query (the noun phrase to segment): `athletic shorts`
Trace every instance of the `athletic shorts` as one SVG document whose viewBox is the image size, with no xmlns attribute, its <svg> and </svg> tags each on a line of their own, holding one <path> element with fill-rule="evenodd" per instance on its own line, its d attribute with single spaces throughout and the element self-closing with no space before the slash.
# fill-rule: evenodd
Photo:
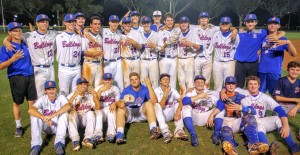
<svg viewBox="0 0 300 155">
<path fill-rule="evenodd" d="M 31 76 L 26 76 L 16 75 L 9 77 L 9 79 L 10 85 L 12 97 L 14 102 L 17 104 L 22 104 L 24 101 L 25 96 L 27 100 L 28 101 L 33 101 L 37 99 L 37 94 L 35 84 L 35 80 L 33 75 Z"/>
</svg>

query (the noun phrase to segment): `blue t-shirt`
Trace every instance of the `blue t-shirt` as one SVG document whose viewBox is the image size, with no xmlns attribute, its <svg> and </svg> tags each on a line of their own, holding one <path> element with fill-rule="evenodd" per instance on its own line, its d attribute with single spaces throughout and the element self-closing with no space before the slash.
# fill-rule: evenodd
<svg viewBox="0 0 300 155">
<path fill-rule="evenodd" d="M 264 38 L 261 49 L 261 55 L 258 72 L 263 73 L 271 73 L 280 74 L 281 76 L 282 67 L 282 63 L 284 56 L 284 51 L 289 49 L 287 44 L 285 45 L 280 46 L 277 44 L 275 44 L 269 43 L 267 38 L 268 37 Z M 287 40 L 287 38 L 285 37 L 281 37 L 280 40 Z"/>
<path fill-rule="evenodd" d="M 125 105 L 132 108 L 140 107 L 143 104 L 149 100 L 150 100 L 149 92 L 147 87 L 141 84 L 140 87 L 139 91 L 135 91 L 132 87 L 131 85 L 125 88 L 122 92 L 120 96 L 120 99 L 124 99 L 124 96 L 128 94 L 132 95 L 134 98 L 134 99 L 133 103 L 127 104 Z"/>
<path fill-rule="evenodd" d="M 258 50 L 260 50 L 263 39 L 267 36 L 267 31 L 264 29 L 256 29 L 250 32 L 249 31 L 239 32 L 240 41 L 235 54 L 234 59 L 241 62 L 254 62 L 258 60 L 258 53 L 257 55 Z"/>
<path fill-rule="evenodd" d="M 17 50 L 23 50 L 24 54 L 24 57 L 19 59 L 11 64 L 7 69 L 7 76 L 10 77 L 15 75 L 30 76 L 34 74 L 32 65 L 30 57 L 29 51 L 25 43 L 23 42 L 20 44 L 13 42 L 10 43 L 16 47 L 15 50 L 11 51 L 6 51 L 6 50 L 5 46 L 2 46 L 0 53 L 0 63 L 2 63 L 8 60 L 15 54 Z"/>
<path fill-rule="evenodd" d="M 300 80 L 298 79 L 293 83 L 290 82 L 287 77 L 281 77 L 283 78 L 279 78 L 277 81 L 275 89 L 273 93 L 274 96 L 280 96 L 290 98 L 300 98 Z"/>
<path fill-rule="evenodd" d="M 162 23 L 157 29 L 157 26 L 154 24 L 153 23 L 150 27 L 150 29 L 156 32 L 158 32 L 160 28 L 164 26 Z"/>
</svg>

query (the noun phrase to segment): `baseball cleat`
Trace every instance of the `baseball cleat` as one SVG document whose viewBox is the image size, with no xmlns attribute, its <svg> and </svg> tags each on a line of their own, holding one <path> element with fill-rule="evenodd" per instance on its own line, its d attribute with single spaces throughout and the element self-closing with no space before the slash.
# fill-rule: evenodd
<svg viewBox="0 0 300 155">
<path fill-rule="evenodd" d="M 290 153 L 293 155 L 295 154 L 295 155 L 300 153 L 300 144 L 295 144 L 295 145 L 289 148 Z"/>
<path fill-rule="evenodd" d="M 269 148 L 269 151 L 271 155 L 276 155 L 277 153 L 277 151 L 279 147 L 279 145 L 277 141 L 273 141 L 275 142 L 272 142 Z"/>
<path fill-rule="evenodd" d="M 197 134 L 191 134 L 191 145 L 195 147 L 199 145 L 198 138 L 197 139 Z"/>
<path fill-rule="evenodd" d="M 15 137 L 21 137 L 23 134 L 23 128 L 21 127 L 17 128 L 16 127 Z"/>
<path fill-rule="evenodd" d="M 41 147 L 40 145 L 36 145 L 32 147 L 31 150 L 30 155 L 39 155 Z"/>
<path fill-rule="evenodd" d="M 91 149 L 93 149 L 94 146 L 91 140 L 92 139 L 87 138 L 82 141 L 82 145 Z"/>
<path fill-rule="evenodd" d="M 212 141 L 212 143 L 218 146 L 220 144 L 219 139 L 219 138 L 214 132 L 211 137 Z"/>
<path fill-rule="evenodd" d="M 254 155 L 266 153 L 269 149 L 269 148 L 268 144 L 264 143 L 259 143 L 261 142 L 250 145 L 252 146 L 247 146 L 249 147 L 248 152 L 250 155 Z"/>
<path fill-rule="evenodd" d="M 107 136 L 107 140 L 109 143 L 113 143 L 115 139 L 115 135 L 109 134 Z"/>
<path fill-rule="evenodd" d="M 151 129 L 150 132 L 150 138 L 151 140 L 158 139 L 161 135 L 161 133 L 158 127 L 155 127 Z"/>
<path fill-rule="evenodd" d="M 96 145 L 100 144 L 106 140 L 101 136 L 95 136 L 92 140 L 92 142 Z"/>
<path fill-rule="evenodd" d="M 173 136 L 170 132 L 166 132 L 163 134 L 164 142 L 165 143 L 167 144 L 170 143 Z"/>
<path fill-rule="evenodd" d="M 73 151 L 79 151 L 80 149 L 79 141 L 73 141 Z"/>
<path fill-rule="evenodd" d="M 117 132 L 116 137 L 116 143 L 118 144 L 122 144 L 126 143 L 126 140 L 124 134 L 125 133 Z"/>
<path fill-rule="evenodd" d="M 65 148 L 64 144 L 63 144 L 60 142 L 59 142 L 55 144 L 56 154 L 59 155 L 64 155 L 65 153 L 64 146 Z"/>
<path fill-rule="evenodd" d="M 183 140 L 186 141 L 188 140 L 188 135 L 183 132 L 185 131 L 180 130 L 177 132 L 176 133 L 174 137 L 177 139 Z"/>
<path fill-rule="evenodd" d="M 225 153 L 229 155 L 238 155 L 238 153 L 235 147 L 234 148 L 234 144 L 233 146 L 229 141 L 225 141 L 222 143 L 222 147 Z"/>
</svg>

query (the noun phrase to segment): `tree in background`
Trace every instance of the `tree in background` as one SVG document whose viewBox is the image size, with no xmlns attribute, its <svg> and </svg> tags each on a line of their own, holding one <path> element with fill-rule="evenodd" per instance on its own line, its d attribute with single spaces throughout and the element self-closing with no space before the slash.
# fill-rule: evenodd
<svg viewBox="0 0 300 155">
<path fill-rule="evenodd" d="M 64 7 L 60 4 L 56 3 L 57 4 L 54 4 L 52 8 L 52 12 L 55 12 L 56 13 L 57 25 L 58 26 L 60 26 L 61 19 L 60 21 L 61 17 L 61 13 L 64 11 Z"/>
<path fill-rule="evenodd" d="M 279 18 L 280 18 L 289 13 L 294 13 L 298 11 L 300 6 L 300 1 L 298 0 L 264 0 L 262 3 L 263 8 L 267 10 L 270 14 Z"/>
<path fill-rule="evenodd" d="M 74 13 L 74 14 L 78 12 L 82 12 L 83 13 L 88 17 L 95 14 L 101 14 L 104 10 L 103 6 L 99 4 L 100 3 L 94 0 L 64 0 L 65 2 L 66 11 L 69 13 Z"/>
<path fill-rule="evenodd" d="M 219 16 L 222 12 L 223 13 L 226 7 L 225 6 L 225 0 L 208 0 L 210 1 L 204 0 L 198 0 L 193 4 L 193 8 L 197 10 L 199 10 L 199 14 L 201 12 L 208 12 L 208 15 L 209 13 L 211 19 L 212 19 Z"/>
</svg>

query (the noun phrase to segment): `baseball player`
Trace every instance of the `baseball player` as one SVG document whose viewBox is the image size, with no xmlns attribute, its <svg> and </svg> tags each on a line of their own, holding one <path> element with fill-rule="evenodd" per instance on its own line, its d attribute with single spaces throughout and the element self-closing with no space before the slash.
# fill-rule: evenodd
<svg viewBox="0 0 300 155">
<path fill-rule="evenodd" d="M 151 81 L 153 88 L 157 88 L 158 86 L 159 71 L 158 62 L 157 57 L 158 59 L 158 53 L 163 51 L 164 50 L 163 43 L 162 39 L 158 33 L 151 30 L 150 27 L 151 23 L 151 19 L 150 18 L 145 16 L 141 20 L 143 28 L 142 40 L 144 48 L 141 51 L 141 79 L 146 79 L 144 78 L 149 77 Z"/>
<path fill-rule="evenodd" d="M 194 83 L 195 87 L 189 92 L 188 92 L 182 100 L 183 107 L 182 110 L 182 115 L 185 125 L 189 132 L 191 136 L 191 145 L 195 147 L 199 145 L 197 135 L 194 129 L 194 125 L 203 126 L 205 126 L 208 118 L 210 114 L 213 110 L 209 110 L 214 104 L 215 106 L 218 99 L 218 98 L 212 95 L 213 93 L 206 89 L 205 88 L 205 81 L 206 81 L 205 77 L 199 75 L 194 77 Z"/>
<path fill-rule="evenodd" d="M 103 40 L 104 60 L 104 72 L 106 73 L 110 73 L 114 76 L 114 81 L 121 91 L 122 89 L 123 91 L 123 75 L 121 58 L 120 51 L 120 47 L 121 33 L 118 29 L 119 17 L 115 15 L 111 15 L 109 18 L 109 28 L 103 28 L 102 37 L 103 35 Z"/>
<path fill-rule="evenodd" d="M 219 91 L 222 89 L 223 81 L 225 81 L 225 78 L 229 76 L 234 76 L 235 71 L 234 70 L 235 67 L 234 56 L 236 49 L 239 43 L 239 39 L 238 35 L 233 41 L 230 37 L 231 33 L 230 27 L 232 26 L 230 17 L 222 17 L 220 21 L 220 30 L 218 31 L 213 35 L 211 43 L 215 53 L 214 56 L 213 70 L 214 86 L 214 90 Z"/>
<path fill-rule="evenodd" d="M 84 57 L 83 72 L 83 77 L 85 77 L 90 83 L 95 85 L 94 86 L 95 88 L 100 85 L 102 79 L 103 73 L 103 64 L 102 57 Z M 99 17 L 97 16 L 92 16 L 90 20 L 90 28 L 87 33 L 91 38 L 84 38 L 83 41 L 83 46 L 87 48 L 84 50 L 95 51 L 102 51 L 102 41 L 103 43 L 102 37 L 100 32 L 101 26 L 101 22 Z"/>
<path fill-rule="evenodd" d="M 167 13 L 164 17 L 165 29 L 161 31 L 159 31 L 159 33 L 163 39 L 164 43 L 164 52 L 161 52 L 159 56 L 159 67 L 160 73 L 168 73 L 170 76 L 170 86 L 175 89 L 176 89 L 176 80 L 177 74 L 176 76 L 177 70 L 177 59 L 176 59 L 178 51 L 178 39 L 179 35 L 181 32 L 179 28 L 174 28 L 174 24 L 175 20 L 173 15 L 171 13 Z"/>
<path fill-rule="evenodd" d="M 101 111 L 103 120 L 96 120 L 96 123 L 95 132 L 100 131 L 102 131 L 103 125 L 103 121 L 106 121 L 108 125 L 107 126 L 107 139 L 110 143 L 114 142 L 115 137 L 116 133 L 116 102 L 119 100 L 120 96 L 120 92 L 118 87 L 112 85 L 112 78 L 113 78 L 111 73 L 104 73 L 103 76 L 103 84 L 95 88 L 95 92 L 96 91 L 99 98 L 100 98 L 101 108 L 100 113 Z M 102 132 L 100 132 L 100 133 L 98 138 L 95 139 L 100 139 L 102 136 Z"/>
<path fill-rule="evenodd" d="M 65 153 L 64 149 L 65 147 L 65 140 L 66 132 L 68 124 L 68 114 L 65 112 L 62 113 L 60 109 L 66 104 L 68 104 L 68 100 L 65 96 L 57 94 L 56 83 L 53 81 L 46 81 L 44 85 L 45 91 L 44 89 L 45 94 L 41 97 L 29 108 L 28 113 L 30 114 L 31 130 L 31 155 L 38 155 L 41 150 L 42 142 L 43 142 L 42 137 L 42 131 L 47 134 L 56 134 L 54 145 L 55 145 L 56 153 L 57 154 L 61 155 Z"/>
<path fill-rule="evenodd" d="M 272 95 L 276 84 L 276 81 L 281 77 L 282 67 L 282 63 L 284 56 L 284 51 L 286 51 L 292 56 L 296 56 L 297 52 L 291 41 L 286 38 L 287 37 L 282 37 L 278 40 L 274 42 L 268 41 L 268 37 L 271 36 L 276 36 L 277 32 L 280 27 L 280 19 L 275 17 L 273 17 L 268 20 L 268 36 L 264 38 L 263 42 L 262 43 L 260 61 L 258 69 L 258 77 L 260 78 L 261 82 L 260 91 L 264 93 L 268 92 L 267 91 Z"/>
<path fill-rule="evenodd" d="M 119 144 L 127 143 L 124 135 L 124 131 L 125 123 L 139 122 L 147 120 L 150 128 L 150 139 L 157 139 L 161 134 L 157 126 L 155 112 L 154 108 L 153 103 L 158 103 L 156 98 L 155 93 L 151 85 L 151 81 L 147 77 L 145 80 L 146 86 L 141 84 L 140 77 L 138 73 L 132 72 L 129 77 L 130 77 L 130 81 L 131 85 L 125 88 L 121 94 L 120 98 L 121 100 L 117 104 L 118 107 L 117 112 L 117 118 L 116 122 L 117 126 L 116 143 Z"/>
<path fill-rule="evenodd" d="M 76 90 L 72 93 L 68 95 L 69 102 L 68 107 L 68 108 L 72 110 L 69 112 L 69 125 L 68 127 L 70 139 L 72 140 L 73 144 L 73 150 L 77 152 L 80 148 L 79 142 L 80 138 L 78 131 L 78 128 L 82 126 L 85 127 L 85 131 L 84 138 L 82 142 L 82 145 L 87 147 L 89 148 L 93 148 L 94 146 L 92 139 L 95 134 L 96 136 L 96 132 L 94 131 L 95 127 L 96 120 L 102 120 L 102 116 L 100 111 L 99 113 L 100 107 L 100 103 L 97 94 L 93 88 L 88 84 L 89 82 L 84 78 L 78 78 L 76 84 L 77 82 Z M 96 110 L 96 115 L 95 117 L 94 111 L 91 110 Z M 96 141 L 101 141 L 100 139 Z"/>
<path fill-rule="evenodd" d="M 249 151 L 248 149 L 249 154 L 253 154 L 266 153 L 269 148 L 268 144 L 264 143 L 259 143 L 259 139 L 257 131 L 257 124 L 254 116 L 256 112 L 253 107 L 249 106 L 245 107 L 241 105 L 241 101 L 245 96 L 235 91 L 236 85 L 236 77 L 230 76 L 225 79 L 225 86 L 226 90 L 225 94 L 229 97 L 224 101 L 220 99 L 218 100 L 216 108 L 210 115 L 207 122 L 207 126 L 214 127 L 214 132 L 211 138 L 212 138 L 214 144 L 219 145 L 219 137 L 222 142 L 222 148 L 226 154 L 238 154 L 236 148 L 238 144 L 236 142 L 233 137 L 233 133 L 237 133 L 242 129 L 243 133 L 247 136 L 248 140 L 248 145 Z M 224 117 L 222 118 L 214 118 L 214 116 L 221 112 Z"/>
<path fill-rule="evenodd" d="M 300 152 L 300 145 L 294 142 L 288 123 L 288 120 L 287 115 L 283 108 L 271 97 L 259 91 L 260 83 L 260 81 L 258 77 L 254 76 L 249 76 L 246 80 L 247 88 L 249 92 L 249 96 L 248 94 L 240 103 L 244 106 L 252 106 L 256 111 L 256 115 L 255 115 L 257 123 L 258 129 L 259 142 L 268 143 L 268 140 L 266 136 L 266 132 L 272 131 L 276 129 L 278 129 L 279 132 L 282 138 L 284 138 L 284 139 L 287 144 L 289 148 L 290 153 L 293 154 L 299 152 Z M 273 116 L 265 117 L 266 110 L 270 110 L 275 112 L 279 115 L 277 116 Z"/>
<path fill-rule="evenodd" d="M 76 20 L 75 29 L 75 30 L 77 33 L 78 34 L 82 35 L 84 31 L 84 27 L 86 19 L 84 14 L 80 12 L 79 12 L 75 14 L 74 15 Z"/>
<path fill-rule="evenodd" d="M 15 45 L 15 50 L 6 50 L 6 47 L 4 46 L 1 47 L 0 56 L 0 70 L 7 68 L 7 76 L 9 80 L 11 92 L 13 100 L 13 109 L 14 119 L 16 123 L 16 128 L 15 137 L 21 137 L 23 134 L 23 130 L 21 122 L 21 112 L 20 105 L 24 102 L 24 98 L 26 97 L 29 107 L 32 106 L 37 97 L 34 79 L 34 73 L 30 57 L 29 51 L 25 43 L 21 40 L 22 36 L 22 27 L 20 23 L 16 22 L 12 22 L 8 24 L 8 34 L 12 37 L 11 44 Z"/>
<path fill-rule="evenodd" d="M 200 41 L 198 36 L 196 34 L 192 29 L 189 29 L 189 18 L 185 16 L 182 16 L 179 21 L 181 32 L 179 36 L 178 55 L 177 54 L 178 60 L 178 75 L 179 85 L 181 85 L 186 91 L 188 87 L 189 88 L 192 88 L 193 86 L 194 68 L 190 66 L 194 66 L 194 57 L 195 57 L 198 50 L 202 50 L 203 46 L 200 45 Z"/>
<path fill-rule="evenodd" d="M 150 27 L 151 30 L 157 32 L 159 32 L 160 28 L 161 28 L 165 25 L 161 24 L 161 21 L 162 15 L 161 11 L 157 10 L 153 12 L 153 16 L 152 17 L 154 22 Z"/>
<path fill-rule="evenodd" d="M 135 72 L 140 73 L 140 56 L 141 52 L 140 51 L 142 48 L 142 34 L 141 32 L 132 30 L 131 25 L 131 18 L 129 17 L 123 17 L 122 22 L 123 31 L 124 31 L 121 38 L 121 50 L 122 64 L 123 70 L 124 86 L 126 87 L 130 85 L 129 76 L 130 72 Z"/>
<path fill-rule="evenodd" d="M 158 120 L 161 119 L 168 122 L 174 120 L 175 126 L 176 127 L 174 132 L 175 138 L 183 140 L 188 140 L 188 136 L 184 133 L 183 126 L 184 128 L 183 121 L 181 116 L 181 112 L 182 106 L 181 97 L 177 90 L 171 87 L 170 86 L 170 75 L 166 73 L 162 73 L 160 76 L 160 86 L 154 90 L 158 101 L 158 105 L 154 105 L 156 109 L 162 110 L 163 114 L 163 118 L 158 118 L 161 116 L 157 115 L 156 115 Z"/>
<path fill-rule="evenodd" d="M 131 11 L 130 14 L 132 27 L 133 29 L 134 30 L 142 32 L 143 30 L 143 29 L 140 25 L 139 21 L 140 17 L 139 18 L 140 14 L 138 11 Z"/>
</svg>

